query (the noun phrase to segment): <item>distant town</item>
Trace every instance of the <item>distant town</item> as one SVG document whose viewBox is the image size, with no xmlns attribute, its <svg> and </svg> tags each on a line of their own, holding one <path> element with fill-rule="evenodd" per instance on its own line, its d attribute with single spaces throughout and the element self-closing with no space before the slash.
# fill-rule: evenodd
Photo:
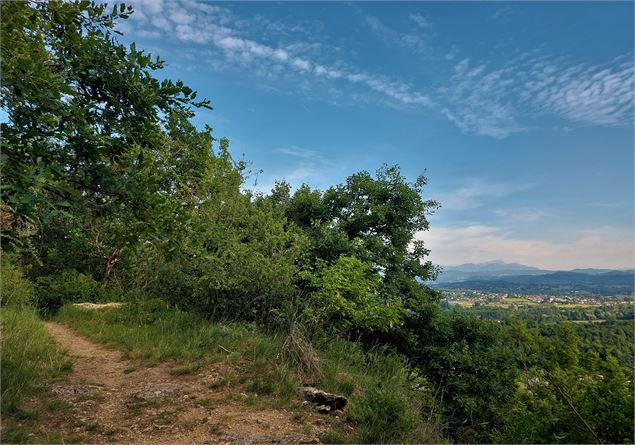
<svg viewBox="0 0 635 445">
<path fill-rule="evenodd" d="M 459 305 L 463 307 L 484 306 L 484 305 L 497 306 L 526 305 L 566 305 L 569 307 L 592 306 L 600 306 L 613 305 L 633 302 L 633 295 L 620 294 L 609 296 L 597 296 L 581 295 L 577 292 L 573 292 L 563 295 L 553 295 L 536 293 L 532 294 L 509 293 L 488 291 L 467 289 L 440 289 L 449 305 Z"/>
</svg>

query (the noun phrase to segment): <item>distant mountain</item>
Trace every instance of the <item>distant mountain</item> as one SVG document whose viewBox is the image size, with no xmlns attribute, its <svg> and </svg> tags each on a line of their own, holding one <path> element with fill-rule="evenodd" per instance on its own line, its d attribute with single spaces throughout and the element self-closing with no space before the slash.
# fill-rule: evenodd
<svg viewBox="0 0 635 445">
<path fill-rule="evenodd" d="M 576 269 L 569 271 L 561 271 L 545 270 L 517 263 L 509 263 L 499 260 L 480 263 L 467 263 L 456 266 L 442 266 L 442 271 L 437 279 L 437 283 L 451 283 L 476 280 L 481 281 L 488 281 L 506 277 L 529 276 L 570 273 L 574 273 L 592 275 L 601 275 L 614 272 L 632 272 L 634 269 L 623 269 L 619 270 L 609 269 L 598 269 L 592 268 Z M 520 279 L 519 282 L 526 282 L 526 280 Z"/>
<path fill-rule="evenodd" d="M 616 270 L 614 269 L 599 269 L 589 268 L 585 268 L 583 269 L 574 269 L 570 271 L 572 272 L 583 273 L 596 275 L 611 272 Z M 622 269 L 622 271 L 629 271 L 626 269 Z"/>
<path fill-rule="evenodd" d="M 437 281 L 442 282 L 450 282 L 463 281 L 473 279 L 487 279 L 515 275 L 531 275 L 548 273 L 549 271 L 543 270 L 517 263 L 508 263 L 501 261 L 490 261 L 482 263 L 468 263 L 456 266 L 443 266 L 442 271 Z"/>
<path fill-rule="evenodd" d="M 584 273 L 569 271 L 562 271 L 543 274 L 499 276 L 500 277 L 476 278 L 453 282 L 439 282 L 433 286 L 437 287 L 482 290 L 496 292 L 519 293 L 532 293 L 559 294 L 575 292 L 583 294 L 609 295 L 616 294 L 633 294 L 635 285 L 635 271 L 613 271 L 594 273 Z"/>
<path fill-rule="evenodd" d="M 465 272 L 490 272 L 514 270 L 519 271 L 536 271 L 541 269 L 517 263 L 509 263 L 499 260 L 490 261 L 481 263 L 467 263 L 456 266 L 444 266 L 444 269 Z"/>
</svg>

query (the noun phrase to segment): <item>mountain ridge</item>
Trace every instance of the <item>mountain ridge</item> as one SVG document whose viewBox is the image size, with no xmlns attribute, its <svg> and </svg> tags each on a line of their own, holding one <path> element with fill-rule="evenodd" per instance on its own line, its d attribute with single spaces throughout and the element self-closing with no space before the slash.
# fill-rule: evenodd
<svg viewBox="0 0 635 445">
<path fill-rule="evenodd" d="M 481 263 L 467 263 L 456 266 L 442 266 L 442 270 L 436 282 L 430 284 L 435 287 L 456 288 L 504 292 L 566 293 L 570 292 L 608 295 L 613 294 L 632 294 L 635 286 L 635 274 L 633 269 L 624 269 L 580 268 L 569 270 L 546 270 L 517 263 L 508 263 L 498 260 Z"/>
</svg>

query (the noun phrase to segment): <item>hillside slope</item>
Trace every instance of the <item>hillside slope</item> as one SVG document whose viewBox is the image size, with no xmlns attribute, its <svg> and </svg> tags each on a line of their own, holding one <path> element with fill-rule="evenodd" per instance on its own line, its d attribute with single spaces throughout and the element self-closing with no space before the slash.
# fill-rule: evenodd
<svg viewBox="0 0 635 445">
<path fill-rule="evenodd" d="M 124 443 L 204 443 L 208 442 L 313 443 L 325 432 L 325 421 L 309 408 L 292 410 L 283 408 L 258 407 L 256 401 L 247 404 L 248 397 L 241 387 L 228 388 L 218 384 L 229 367 L 222 363 L 211 365 L 199 373 L 179 376 L 174 362 L 165 362 L 153 367 L 137 367 L 118 352 L 87 340 L 60 323 L 47 322 L 46 326 L 50 334 L 75 357 L 73 373 L 68 381 L 54 385 L 52 391 L 61 399 L 74 407 L 75 415 L 89 427 L 81 429 L 84 442 L 93 443 L 109 442 Z M 73 425 L 61 424 L 57 428 L 74 430 Z M 293 419 L 299 419 L 298 412 L 303 415 L 302 422 Z"/>
<path fill-rule="evenodd" d="M 2 417 L 2 442 L 87 443 L 437 443 L 444 441 L 437 424 L 419 414 L 429 400 L 427 394 L 414 387 L 411 372 L 400 357 L 382 348 L 367 351 L 357 343 L 335 338 L 311 346 L 297 331 L 284 335 L 263 332 L 253 324 L 211 322 L 196 315 L 169 308 L 157 301 L 125 303 L 121 306 L 93 305 L 97 310 L 74 305 L 64 306 L 54 320 L 44 323 L 48 332 L 72 360 L 73 367 L 69 375 L 50 381 L 41 380 L 42 390 L 32 395 L 16 416 Z M 349 401 L 344 409 L 323 413 L 317 404 L 304 401 L 302 386 L 311 386 L 346 397 Z M 23 366 L 33 366 L 34 357 Z"/>
</svg>

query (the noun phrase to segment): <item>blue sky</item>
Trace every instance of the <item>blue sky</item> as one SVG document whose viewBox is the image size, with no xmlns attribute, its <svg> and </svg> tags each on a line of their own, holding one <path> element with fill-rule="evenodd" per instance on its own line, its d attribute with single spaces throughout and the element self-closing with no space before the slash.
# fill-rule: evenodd
<svg viewBox="0 0 635 445">
<path fill-rule="evenodd" d="M 339 3 L 335 2 L 235 2 L 207 3 L 149 0 L 133 2 L 136 12 L 121 28 L 125 37 L 169 62 L 163 76 L 181 79 L 211 100 L 215 110 L 200 112 L 195 122 L 211 124 L 216 135 L 229 137 L 234 156 L 244 155 L 260 173 L 254 187 L 266 192 L 276 179 L 287 179 L 296 187 L 304 182 L 321 189 L 340 182 L 358 170 L 374 171 L 384 163 L 400 165 L 408 179 L 425 172 L 430 181 L 425 197 L 439 200 L 442 206 L 431 219 L 431 231 L 417 235 L 432 249 L 431 260 L 445 265 L 501 259 L 552 269 L 583 267 L 634 267 L 633 174 L 633 2 L 470 2 Z"/>
</svg>

